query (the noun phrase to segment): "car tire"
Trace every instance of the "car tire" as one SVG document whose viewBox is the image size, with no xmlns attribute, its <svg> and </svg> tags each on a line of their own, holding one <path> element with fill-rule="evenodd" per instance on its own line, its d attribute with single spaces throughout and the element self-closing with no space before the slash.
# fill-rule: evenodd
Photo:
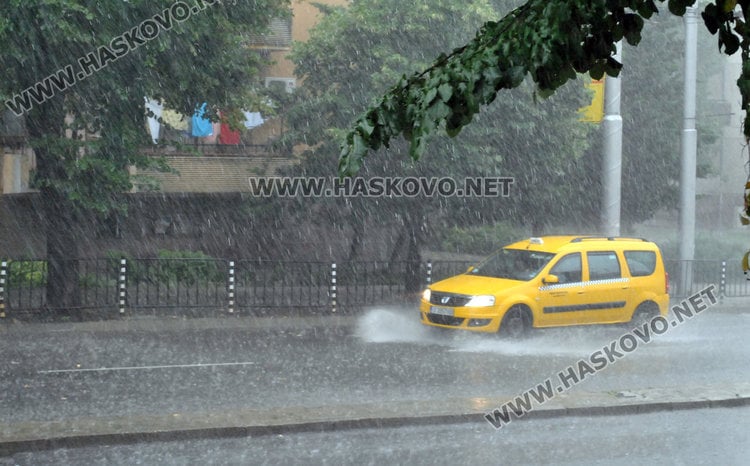
<svg viewBox="0 0 750 466">
<path fill-rule="evenodd" d="M 658 315 L 659 313 L 658 307 L 653 303 L 648 302 L 644 302 L 639 305 L 634 312 L 630 322 L 632 324 L 640 325 L 649 321 L 654 317 Z"/>
<path fill-rule="evenodd" d="M 522 306 L 517 305 L 511 307 L 506 313 L 500 325 L 500 334 L 504 337 L 512 339 L 519 339 L 527 336 L 531 327 L 531 318 L 527 310 Z"/>
</svg>

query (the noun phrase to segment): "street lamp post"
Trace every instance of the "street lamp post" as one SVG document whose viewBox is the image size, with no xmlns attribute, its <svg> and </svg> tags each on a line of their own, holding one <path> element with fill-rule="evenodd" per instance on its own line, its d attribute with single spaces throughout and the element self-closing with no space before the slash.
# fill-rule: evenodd
<svg viewBox="0 0 750 466">
<path fill-rule="evenodd" d="M 623 122 L 621 114 L 621 86 L 620 77 L 606 76 L 604 109 L 605 115 L 603 121 L 604 143 L 603 170 L 602 177 L 603 189 L 601 222 L 603 233 L 607 236 L 620 236 L 621 198 L 622 146 L 622 134 Z M 613 58 L 622 63 L 622 45 L 619 41 L 616 45 L 616 52 Z"/>
<path fill-rule="evenodd" d="M 681 290 L 687 294 L 689 285 L 692 281 L 692 262 L 694 258 L 695 242 L 695 209 L 697 141 L 696 118 L 696 81 L 697 59 L 697 10 L 696 6 L 690 6 L 684 15 L 685 31 L 684 105 L 683 127 L 681 141 L 680 209 L 680 230 L 679 253 L 681 268 Z"/>
</svg>

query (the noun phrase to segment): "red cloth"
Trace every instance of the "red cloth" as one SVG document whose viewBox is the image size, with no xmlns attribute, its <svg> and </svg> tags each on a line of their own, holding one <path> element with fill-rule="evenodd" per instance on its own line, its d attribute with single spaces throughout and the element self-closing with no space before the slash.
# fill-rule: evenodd
<svg viewBox="0 0 750 466">
<path fill-rule="evenodd" d="M 221 125 L 219 137 L 219 144 L 226 145 L 236 145 L 240 144 L 240 131 L 232 131 L 228 124 L 222 121 Z"/>
</svg>

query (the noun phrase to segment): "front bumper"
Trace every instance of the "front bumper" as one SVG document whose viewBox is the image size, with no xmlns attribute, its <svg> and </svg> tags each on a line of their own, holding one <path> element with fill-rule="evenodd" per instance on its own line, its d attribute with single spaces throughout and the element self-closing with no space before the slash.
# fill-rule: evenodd
<svg viewBox="0 0 750 466">
<path fill-rule="evenodd" d="M 494 333 L 498 331 L 500 323 L 500 319 L 496 309 L 489 307 L 482 308 L 466 307 L 445 308 L 433 305 L 423 300 L 420 305 L 421 323 L 425 325 L 444 328 L 464 330 L 488 333 Z M 439 308 L 441 313 L 435 313 L 430 311 L 435 308 Z M 448 310 L 452 310 L 452 315 L 444 315 L 442 312 L 448 312 Z"/>
</svg>

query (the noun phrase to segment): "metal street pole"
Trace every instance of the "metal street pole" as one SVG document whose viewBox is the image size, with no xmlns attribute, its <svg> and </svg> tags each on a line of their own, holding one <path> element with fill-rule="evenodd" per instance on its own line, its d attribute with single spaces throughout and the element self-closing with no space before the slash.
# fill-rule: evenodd
<svg viewBox="0 0 750 466">
<path fill-rule="evenodd" d="M 684 113 L 681 143 L 680 207 L 680 231 L 679 252 L 681 264 L 681 291 L 687 293 L 692 282 L 692 271 L 691 262 L 694 258 L 695 242 L 695 204 L 696 182 L 697 136 L 696 123 L 696 81 L 697 59 L 697 10 L 696 6 L 690 6 L 684 15 L 685 31 L 684 105 Z"/>
<path fill-rule="evenodd" d="M 620 236 L 621 200 L 622 145 L 622 117 L 620 113 L 621 109 L 621 81 L 619 77 L 607 76 L 605 82 L 605 94 L 603 127 L 604 135 L 604 151 L 602 181 L 603 185 L 602 212 L 601 216 L 602 230 L 606 236 Z M 622 45 L 619 41 L 616 45 L 616 52 L 613 58 L 622 63 Z"/>
</svg>

